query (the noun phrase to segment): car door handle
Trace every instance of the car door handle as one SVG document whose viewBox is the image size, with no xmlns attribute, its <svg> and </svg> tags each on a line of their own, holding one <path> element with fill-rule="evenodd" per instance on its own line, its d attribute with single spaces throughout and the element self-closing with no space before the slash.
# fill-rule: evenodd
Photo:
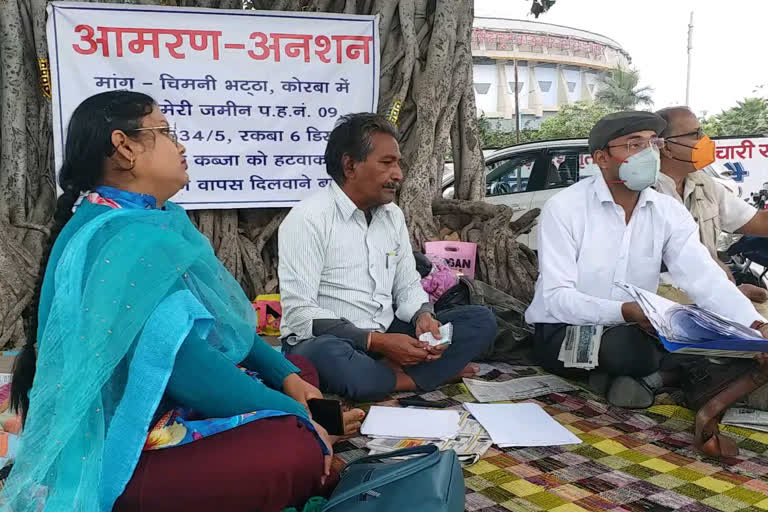
<svg viewBox="0 0 768 512">
<path fill-rule="evenodd" d="M 506 205 L 511 208 L 514 211 L 520 211 L 524 209 L 519 205 L 520 204 L 514 203 L 512 204 L 511 204 Z"/>
</svg>

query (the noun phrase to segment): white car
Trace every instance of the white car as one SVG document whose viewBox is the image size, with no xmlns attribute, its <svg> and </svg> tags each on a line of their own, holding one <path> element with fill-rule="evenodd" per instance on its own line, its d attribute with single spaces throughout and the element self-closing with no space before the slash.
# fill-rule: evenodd
<svg viewBox="0 0 768 512">
<path fill-rule="evenodd" d="M 486 170 L 486 202 L 507 205 L 515 210 L 514 220 L 531 208 L 541 208 L 547 200 L 563 189 L 585 178 L 600 172 L 599 167 L 594 163 L 588 149 L 588 139 L 564 139 L 533 142 L 517 145 L 487 154 L 484 151 Z M 713 164 L 703 169 L 730 191 L 740 196 L 742 191 L 729 177 L 729 171 L 721 164 Z M 446 171 L 443 178 L 443 197 L 450 199 L 454 197 L 452 164 L 446 164 Z M 525 244 L 532 249 L 537 250 L 536 229 L 520 236 L 518 241 Z"/>
</svg>

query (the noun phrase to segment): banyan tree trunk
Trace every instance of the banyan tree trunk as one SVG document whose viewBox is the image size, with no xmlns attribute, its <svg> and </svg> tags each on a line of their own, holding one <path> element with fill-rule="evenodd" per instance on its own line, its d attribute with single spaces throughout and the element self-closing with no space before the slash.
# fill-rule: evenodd
<svg viewBox="0 0 768 512">
<path fill-rule="evenodd" d="M 484 166 L 478 135 L 472 81 L 471 34 L 474 2 L 466 0 L 250 0 L 244 7 L 265 10 L 308 11 L 378 15 L 381 41 L 381 66 L 379 112 L 386 113 L 396 101 L 401 104 L 398 122 L 405 180 L 398 201 L 408 220 L 414 248 L 420 248 L 424 241 L 439 238 L 444 216 L 467 221 L 454 230 L 479 243 L 480 277 L 519 298 L 529 299 L 535 277 L 535 255 L 515 242 L 516 233 L 524 231 L 536 213 L 510 224 L 511 209 L 477 203 L 485 194 Z M 30 300 L 55 201 L 50 99 L 44 97 L 40 85 L 39 60 L 48 58 L 45 36 L 45 0 L 1 0 L 0 5 L 0 242 L 0 349 L 14 346 L 23 339 L 21 312 Z M 218 255 L 250 296 L 278 290 L 276 240 L 277 229 L 288 210 L 280 209 L 218 210 L 192 212 L 191 218 L 212 243 Z M 111 3 L 138 3 L 237 9 L 243 7 L 241 0 L 171 0 L 119 2 Z M 449 154 L 454 162 L 456 198 L 463 202 L 435 202 L 440 196 L 444 162 Z M 481 208 L 473 215 L 465 208 Z"/>
</svg>

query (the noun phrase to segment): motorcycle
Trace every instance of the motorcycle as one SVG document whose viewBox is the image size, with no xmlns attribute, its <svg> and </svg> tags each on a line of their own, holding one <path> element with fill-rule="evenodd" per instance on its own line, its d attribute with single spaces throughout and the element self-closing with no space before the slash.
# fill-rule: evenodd
<svg viewBox="0 0 768 512">
<path fill-rule="evenodd" d="M 725 252 L 727 256 L 726 264 L 730 269 L 738 285 L 749 284 L 768 290 L 768 281 L 766 277 L 768 273 L 768 237 L 729 235 L 731 234 L 723 234 L 723 238 L 718 245 L 722 247 L 725 243 L 730 245 Z M 759 210 L 765 209 L 768 202 L 768 183 L 764 183 L 759 191 L 751 193 L 748 201 Z"/>
<path fill-rule="evenodd" d="M 768 273 L 768 238 L 764 237 L 750 236 L 744 236 L 728 248 L 727 253 L 730 258 L 727 264 L 731 271 L 737 285 L 746 284 L 751 284 L 768 290 L 768 281 L 765 280 Z"/>
</svg>

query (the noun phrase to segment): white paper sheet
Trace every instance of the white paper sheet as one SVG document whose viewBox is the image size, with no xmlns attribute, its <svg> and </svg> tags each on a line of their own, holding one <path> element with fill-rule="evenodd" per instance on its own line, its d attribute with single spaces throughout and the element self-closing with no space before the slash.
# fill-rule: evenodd
<svg viewBox="0 0 768 512">
<path fill-rule="evenodd" d="M 537 404 L 530 403 L 508 404 L 479 404 L 465 403 L 465 407 L 481 424 L 488 432 L 494 443 L 501 447 L 511 447 L 552 446 L 574 444 L 580 444 L 581 440 L 551 417 Z"/>
<path fill-rule="evenodd" d="M 460 412 L 455 410 L 438 410 L 430 409 L 372 406 L 361 427 L 361 433 L 366 436 L 392 438 L 439 439 L 443 440 L 454 438 L 459 432 L 459 426 Z"/>
</svg>

